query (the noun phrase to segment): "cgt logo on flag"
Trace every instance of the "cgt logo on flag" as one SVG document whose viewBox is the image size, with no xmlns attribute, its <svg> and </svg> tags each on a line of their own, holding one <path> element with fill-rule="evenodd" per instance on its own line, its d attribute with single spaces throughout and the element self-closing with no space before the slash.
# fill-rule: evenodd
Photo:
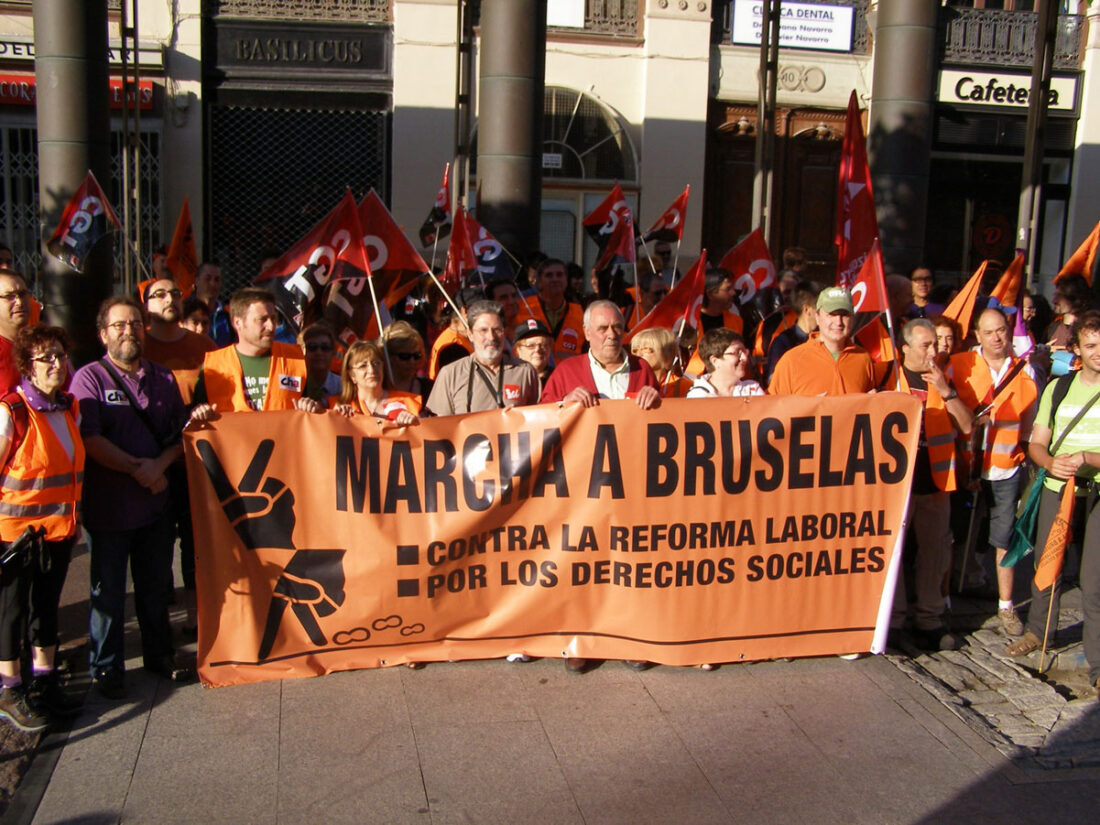
<svg viewBox="0 0 1100 825">
<path fill-rule="evenodd" d="M 345 601 L 343 560 L 346 551 L 342 549 L 296 549 L 292 536 L 296 522 L 293 493 L 282 480 L 265 474 L 274 449 L 274 440 L 266 439 L 259 443 L 247 469 L 236 486 L 231 483 L 211 443 L 205 440 L 197 441 L 196 448 L 225 515 L 247 551 L 287 550 L 295 551 L 274 584 L 257 659 L 264 661 L 273 649 L 284 614 L 289 607 L 311 643 L 317 647 L 325 646 L 328 641 L 317 620 L 334 614 Z"/>
</svg>

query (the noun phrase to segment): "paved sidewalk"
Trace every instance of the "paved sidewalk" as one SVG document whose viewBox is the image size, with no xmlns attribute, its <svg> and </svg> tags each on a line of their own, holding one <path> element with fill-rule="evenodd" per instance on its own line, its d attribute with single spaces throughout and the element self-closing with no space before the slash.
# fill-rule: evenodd
<svg viewBox="0 0 1100 825">
<path fill-rule="evenodd" d="M 1079 823 L 1092 821 L 1100 807 L 1100 768 L 1040 763 L 1031 749 L 1008 750 L 952 707 L 957 690 L 938 695 L 896 666 L 917 659 L 870 657 L 852 662 L 832 658 L 724 666 L 711 674 L 692 668 L 657 667 L 639 674 L 613 661 L 582 675 L 567 674 L 559 661 L 440 663 L 418 671 L 396 668 L 208 690 L 196 684 L 181 687 L 148 677 L 132 659 L 129 700 L 115 704 L 91 693 L 67 740 L 54 734 L 44 742 L 4 821 L 94 825 L 109 823 L 520 823 L 869 823 Z M 1056 733 L 1061 740 L 1096 729 L 1100 704 L 1093 701 Z M 79 583 L 84 556 L 76 561 L 70 579 Z M 1016 686 L 1036 681 L 1023 667 Z"/>
</svg>

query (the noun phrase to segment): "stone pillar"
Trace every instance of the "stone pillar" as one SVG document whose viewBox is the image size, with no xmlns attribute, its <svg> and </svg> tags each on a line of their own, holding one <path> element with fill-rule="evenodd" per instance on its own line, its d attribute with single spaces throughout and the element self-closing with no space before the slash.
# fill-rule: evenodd
<svg viewBox="0 0 1100 825">
<path fill-rule="evenodd" d="M 874 51 L 872 92 L 868 130 L 868 153 L 884 260 L 893 270 L 906 274 L 923 261 L 933 119 L 938 1 L 934 0 L 891 0 L 878 3 Z"/>
<path fill-rule="evenodd" d="M 37 119 L 39 158 L 39 212 L 42 226 L 43 264 L 39 274 L 47 321 L 67 328 L 75 343 L 74 360 L 79 364 L 99 356 L 102 350 L 94 326 L 97 305 L 112 290 L 113 240 L 104 238 L 91 255 L 82 276 L 47 254 L 43 244 L 52 234 L 70 197 L 83 181 L 89 168 L 107 193 L 111 184 L 106 0 L 35 0 L 33 7 L 36 61 Z"/>
<path fill-rule="evenodd" d="M 482 0 L 480 22 L 481 32 L 478 133 L 478 153 L 479 219 L 513 255 L 522 260 L 539 246 L 541 195 L 542 121 L 545 70 L 546 0 Z"/>
</svg>

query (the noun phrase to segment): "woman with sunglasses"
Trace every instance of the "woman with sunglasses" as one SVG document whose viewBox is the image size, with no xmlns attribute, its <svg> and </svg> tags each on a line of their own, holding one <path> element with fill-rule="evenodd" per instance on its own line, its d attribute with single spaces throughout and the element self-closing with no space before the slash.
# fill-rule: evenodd
<svg viewBox="0 0 1100 825">
<path fill-rule="evenodd" d="M 421 399 L 418 395 L 390 388 L 385 372 L 383 350 L 378 344 L 372 341 L 360 340 L 352 344 L 345 356 L 341 375 L 342 389 L 335 410 L 345 416 L 368 415 L 403 426 L 416 424 L 421 407 Z"/>
<path fill-rule="evenodd" d="M 5 560 L 0 570 L 0 716 L 25 732 L 34 732 L 47 726 L 47 714 L 64 715 L 78 707 L 61 690 L 54 667 L 58 638 L 58 607 L 77 530 L 85 454 L 79 431 L 78 409 L 72 396 L 62 390 L 68 377 L 71 345 L 65 331 L 58 327 L 35 325 L 22 329 L 14 342 L 13 357 L 22 379 L 18 387 L 0 400 L 0 547 L 3 557 L 21 545 L 21 552 Z M 20 662 L 24 626 L 32 648 L 29 657 L 34 674 L 28 689 L 24 687 Z"/>
<path fill-rule="evenodd" d="M 417 375 L 425 360 L 425 348 L 423 339 L 418 331 L 407 321 L 396 321 L 387 327 L 382 338 L 388 360 L 387 369 L 391 370 L 390 379 L 392 388 L 419 396 L 422 402 L 430 393 L 433 382 L 426 377 Z"/>
</svg>

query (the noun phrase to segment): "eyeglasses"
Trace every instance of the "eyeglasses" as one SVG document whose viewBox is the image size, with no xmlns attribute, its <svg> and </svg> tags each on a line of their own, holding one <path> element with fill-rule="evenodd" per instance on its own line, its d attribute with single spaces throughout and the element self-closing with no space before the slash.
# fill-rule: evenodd
<svg viewBox="0 0 1100 825">
<path fill-rule="evenodd" d="M 25 300 L 31 297 L 32 293 L 27 289 L 21 289 L 4 293 L 0 293 L 0 299 L 13 303 L 18 300 Z"/>
<path fill-rule="evenodd" d="M 401 361 L 410 362 L 418 360 L 423 357 L 420 353 L 404 352 L 390 352 L 389 354 L 391 358 L 395 358 Z"/>
<path fill-rule="evenodd" d="M 182 291 L 176 287 L 171 289 L 160 289 L 148 294 L 148 299 L 162 300 L 169 297 L 174 299 L 182 297 Z"/>
<path fill-rule="evenodd" d="M 144 322 L 140 320 L 134 320 L 132 321 L 120 321 L 107 324 L 106 327 L 117 333 L 121 333 L 129 329 L 144 329 Z"/>
<path fill-rule="evenodd" d="M 652 297 L 660 299 L 664 297 L 668 294 L 669 290 L 665 289 L 666 290 L 656 290 L 649 293 Z"/>
<path fill-rule="evenodd" d="M 305 351 L 310 353 L 315 352 L 330 352 L 334 349 L 333 344 L 318 342 L 316 343 L 307 343 L 305 346 Z"/>
<path fill-rule="evenodd" d="M 549 343 L 542 341 L 525 341 L 527 340 L 517 343 L 517 348 L 525 350 L 541 350 L 548 351 L 550 347 Z"/>
<path fill-rule="evenodd" d="M 740 360 L 748 357 L 748 351 L 744 348 L 740 349 L 723 351 L 722 357 L 730 357 L 736 360 Z"/>
<path fill-rule="evenodd" d="M 30 360 L 37 363 L 51 365 L 60 365 L 64 363 L 66 356 L 64 352 L 53 352 L 32 356 Z"/>
<path fill-rule="evenodd" d="M 381 362 L 377 361 L 369 361 L 349 366 L 350 371 L 365 371 L 369 369 L 377 372 L 381 370 Z"/>
</svg>

